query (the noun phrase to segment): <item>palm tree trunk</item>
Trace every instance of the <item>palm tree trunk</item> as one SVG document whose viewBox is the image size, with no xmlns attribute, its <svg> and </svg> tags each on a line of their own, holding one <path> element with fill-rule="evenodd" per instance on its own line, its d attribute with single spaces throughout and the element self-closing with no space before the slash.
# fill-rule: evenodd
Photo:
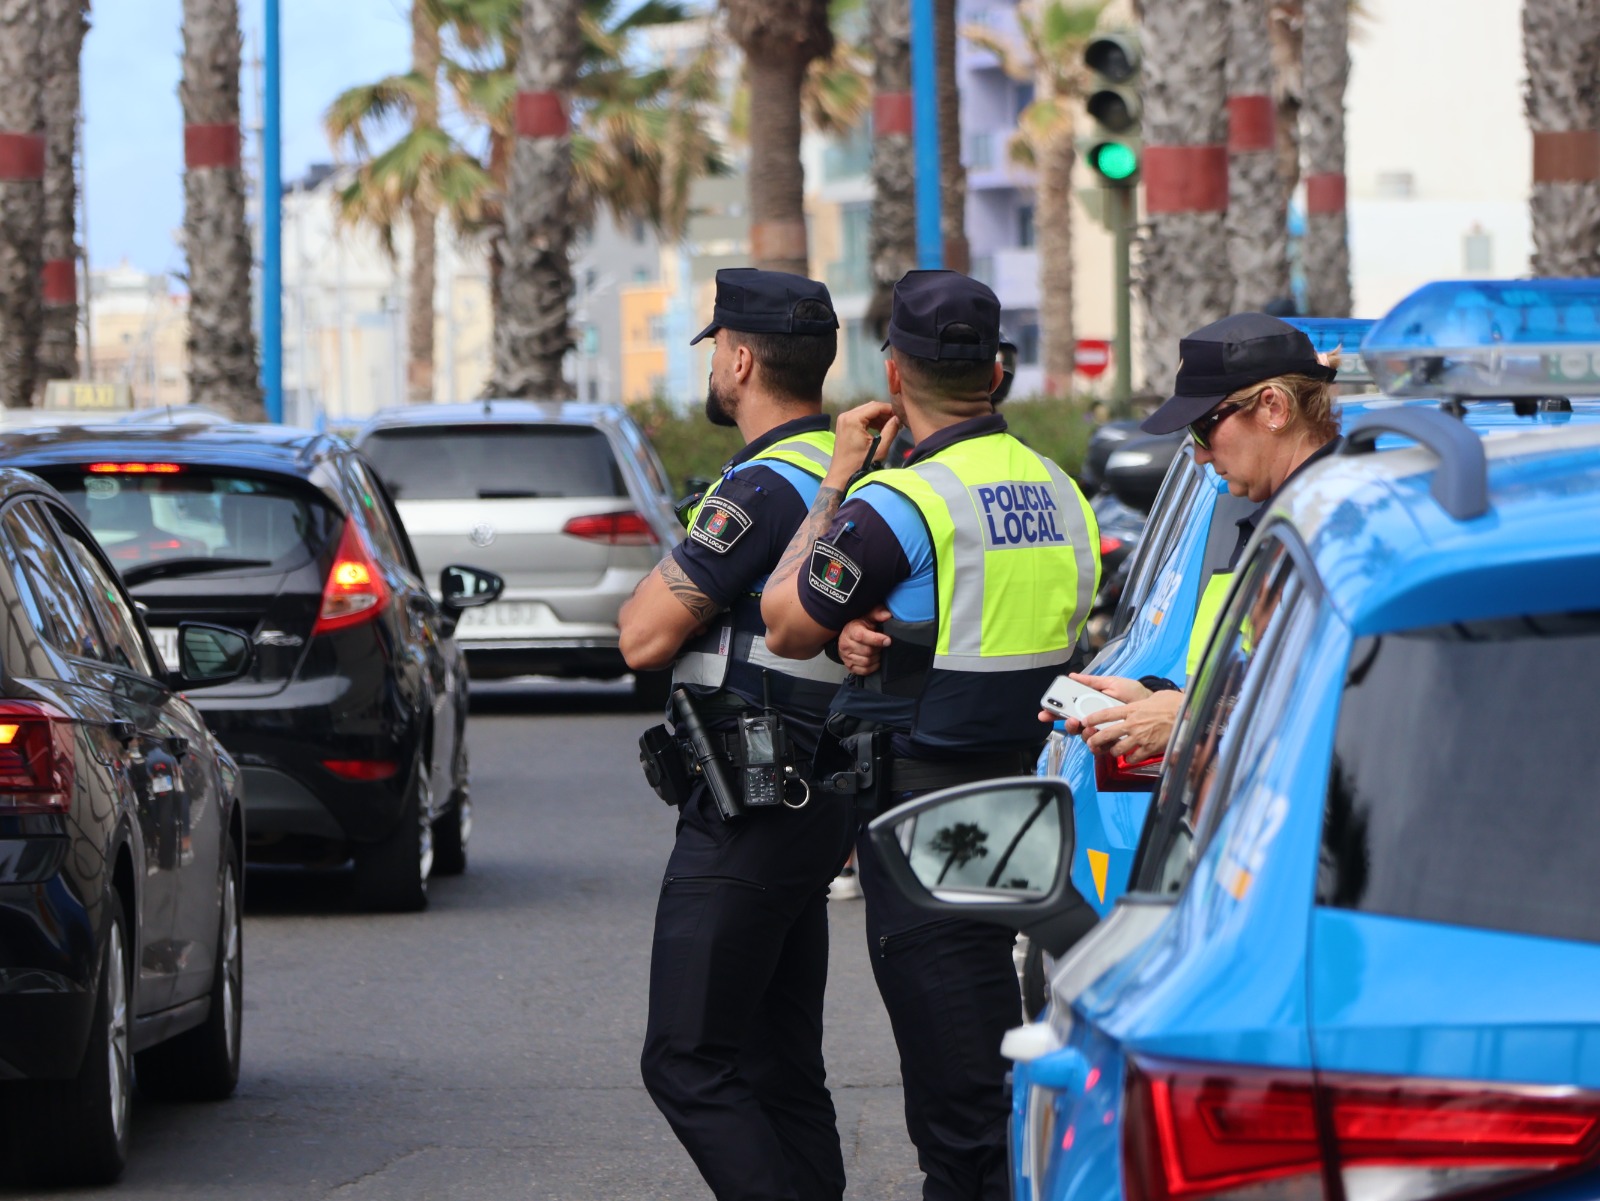
<svg viewBox="0 0 1600 1201">
<path fill-rule="evenodd" d="M 426 403 L 434 400 L 434 351 L 437 206 L 431 196 L 417 195 L 411 202 L 412 259 L 408 293 L 407 341 L 407 400 L 412 403 Z M 440 30 L 432 6 L 420 0 L 412 0 L 412 70 L 437 88 L 441 59 Z M 439 107 L 436 90 L 420 96 L 415 119 L 416 128 L 431 129 L 439 124 Z"/>
<path fill-rule="evenodd" d="M 1304 88 L 1303 131 L 1306 160 L 1307 221 L 1303 252 L 1307 310 L 1310 315 L 1330 317 L 1349 316 L 1352 306 L 1345 177 L 1344 97 L 1349 73 L 1349 0 L 1305 0 L 1303 63 Z"/>
<path fill-rule="evenodd" d="M 0 403 L 9 408 L 28 407 L 32 402 L 36 379 L 41 313 L 41 214 L 45 153 L 41 83 L 39 69 L 43 25 L 37 0 L 0 0 Z"/>
<path fill-rule="evenodd" d="M 1228 34 L 1228 10 L 1211 0 L 1145 0 L 1143 7 L 1143 44 L 1146 147 L 1142 158 L 1148 220 L 1139 243 L 1139 287 L 1143 305 L 1145 389 L 1166 394 L 1176 374 L 1179 341 L 1185 334 L 1226 314 L 1232 299 L 1232 277 L 1228 263 L 1226 227 L 1227 183 L 1225 54 Z"/>
<path fill-rule="evenodd" d="M 43 312 L 39 351 L 39 374 L 42 380 L 73 378 L 77 373 L 77 321 L 76 270 L 77 264 L 75 151 L 80 100 L 80 61 L 82 42 L 88 27 L 88 0 L 47 0 L 43 45 L 44 79 L 43 104 L 46 133 L 46 157 L 43 196 Z"/>
<path fill-rule="evenodd" d="M 1043 343 L 1044 389 L 1047 395 L 1064 396 L 1070 393 L 1075 367 L 1076 343 L 1073 316 L 1072 171 L 1075 157 L 1074 136 L 1071 128 L 1057 130 L 1037 147 L 1036 218 L 1040 296 L 1040 324 Z"/>
<path fill-rule="evenodd" d="M 958 34 L 957 25 L 957 0 L 935 0 L 935 23 L 934 28 L 940 156 L 941 206 L 941 232 L 945 268 L 962 272 L 970 271 L 970 248 L 966 234 L 966 174 L 962 159 L 962 129 L 956 67 Z"/>
<path fill-rule="evenodd" d="M 564 357 L 573 344 L 569 316 L 573 288 L 569 251 L 575 232 L 572 201 L 573 180 L 569 107 L 578 64 L 580 0 L 524 0 L 517 68 L 517 132 L 505 205 L 504 263 L 501 278 L 501 309 L 495 331 L 495 392 L 510 397 L 558 399 L 572 395 L 562 371 Z"/>
<path fill-rule="evenodd" d="M 916 266 L 914 179 L 915 173 L 909 0 L 871 0 L 869 38 L 874 60 L 874 141 L 872 166 L 873 202 L 870 217 L 869 242 L 873 287 L 866 315 L 867 326 L 880 338 L 885 334 L 890 314 L 893 286 L 903 274 Z"/>
<path fill-rule="evenodd" d="M 237 0 L 183 0 L 183 77 L 179 88 L 185 126 L 185 206 L 184 229 L 189 291 L 188 380 L 191 401 L 220 407 L 242 421 L 265 420 L 250 303 L 252 254 L 245 214 L 244 183 L 240 160 L 239 78 L 241 42 Z"/>
<path fill-rule="evenodd" d="M 1229 190 L 1227 222 L 1228 252 L 1233 279 L 1232 310 L 1253 312 L 1289 295 L 1286 196 L 1279 179 L 1272 60 L 1269 52 L 1268 0 L 1229 0 L 1228 100 Z"/>
<path fill-rule="evenodd" d="M 1271 0 L 1269 11 L 1269 38 L 1273 77 L 1272 86 L 1275 109 L 1278 173 L 1286 208 L 1298 185 L 1300 176 L 1300 116 L 1303 96 L 1302 55 L 1304 14 L 1302 0 Z"/>
<path fill-rule="evenodd" d="M 1527 80 L 1525 107 L 1533 139 L 1533 168 L 1530 210 L 1534 248 L 1532 270 L 1539 276 L 1600 276 L 1600 124 L 1600 4 L 1595 0 L 1525 0 L 1522 15 Z"/>
</svg>

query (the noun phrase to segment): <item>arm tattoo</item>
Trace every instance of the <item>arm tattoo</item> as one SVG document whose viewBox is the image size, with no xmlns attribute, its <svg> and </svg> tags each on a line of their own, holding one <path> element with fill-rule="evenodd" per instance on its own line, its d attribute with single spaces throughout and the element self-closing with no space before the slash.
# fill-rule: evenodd
<svg viewBox="0 0 1600 1201">
<path fill-rule="evenodd" d="M 660 568 L 661 578 L 669 590 L 700 624 L 706 622 L 719 611 L 719 606 L 706 597 L 689 578 L 675 559 L 669 557 L 662 561 Z"/>
<path fill-rule="evenodd" d="M 815 542 L 831 525 L 844 498 L 844 490 L 825 486 L 820 488 L 805 520 L 797 531 L 772 574 L 767 585 L 769 591 L 787 582 L 798 574 L 800 564 L 810 553 Z"/>
</svg>

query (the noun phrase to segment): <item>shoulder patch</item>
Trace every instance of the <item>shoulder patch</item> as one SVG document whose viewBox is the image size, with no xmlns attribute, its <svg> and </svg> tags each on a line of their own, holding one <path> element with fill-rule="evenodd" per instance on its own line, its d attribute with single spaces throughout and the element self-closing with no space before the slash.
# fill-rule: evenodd
<svg viewBox="0 0 1600 1201">
<path fill-rule="evenodd" d="M 835 546 L 819 540 L 814 545 L 809 564 L 808 579 L 814 589 L 837 603 L 848 602 L 861 580 L 862 572 L 858 565 Z"/>
<path fill-rule="evenodd" d="M 742 508 L 719 496 L 714 495 L 703 503 L 689 533 L 689 539 L 719 554 L 726 554 L 752 525 L 751 518 Z"/>
</svg>

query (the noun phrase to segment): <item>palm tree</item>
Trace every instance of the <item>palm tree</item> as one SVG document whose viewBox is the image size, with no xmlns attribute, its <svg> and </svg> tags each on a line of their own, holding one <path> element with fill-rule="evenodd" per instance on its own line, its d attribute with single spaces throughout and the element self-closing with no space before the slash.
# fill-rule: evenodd
<svg viewBox="0 0 1600 1201">
<path fill-rule="evenodd" d="M 1350 0 L 1304 0 L 1305 17 L 1303 55 L 1304 95 L 1302 121 L 1306 169 L 1306 230 L 1302 253 L 1307 311 L 1318 316 L 1349 316 L 1352 304 L 1345 188 L 1344 96 L 1349 72 Z"/>
<path fill-rule="evenodd" d="M 962 158 L 962 129 L 956 64 L 957 50 L 957 0 L 934 0 L 934 33 L 940 154 L 941 236 L 945 268 L 963 272 L 970 270 L 970 248 L 966 235 L 966 173 Z"/>
<path fill-rule="evenodd" d="M 77 262 L 75 157 L 80 99 L 80 60 L 82 43 L 88 27 L 88 0 L 49 0 L 45 8 L 42 57 L 44 65 L 43 104 L 47 144 L 43 193 L 43 306 L 39 353 L 39 377 L 44 380 L 73 378 L 77 373 L 77 325 L 76 266 Z"/>
<path fill-rule="evenodd" d="M 1021 45 L 978 26 L 963 31 L 969 40 L 995 53 L 1010 78 L 1034 84 L 1034 99 L 1020 115 L 1009 149 L 1012 160 L 1035 170 L 1043 366 L 1046 392 L 1056 394 L 1068 391 L 1075 366 L 1073 315 L 1072 179 L 1078 106 L 1086 94 L 1088 79 L 1082 61 L 1085 46 L 1094 33 L 1107 0 L 1043 0 L 1032 9 L 1018 8 Z"/>
<path fill-rule="evenodd" d="M 1597 0 L 1524 0 L 1522 16 L 1527 82 L 1524 103 L 1533 139 L 1533 167 L 1530 209 L 1534 250 L 1532 266 L 1536 276 L 1592 276 L 1600 274 L 1600 156 L 1595 131 L 1600 120 L 1600 6 Z"/>
<path fill-rule="evenodd" d="M 242 421 L 265 419 L 250 305 L 252 252 L 245 218 L 244 183 L 240 160 L 239 80 L 241 43 L 237 0 L 183 0 L 183 73 L 179 91 L 185 123 L 185 203 L 184 234 L 189 286 L 188 382 L 191 399 L 223 409 Z"/>
<path fill-rule="evenodd" d="M 1232 278 L 1228 265 L 1225 215 L 1227 196 L 1225 77 L 1228 15 L 1226 7 L 1211 0 L 1145 0 L 1142 7 L 1145 117 L 1143 168 L 1148 219 L 1140 240 L 1139 283 L 1144 312 L 1145 387 L 1151 391 L 1169 392 L 1176 371 L 1179 341 L 1184 334 L 1227 313 L 1232 297 Z"/>
<path fill-rule="evenodd" d="M 1290 296 L 1286 198 L 1277 160 L 1276 109 L 1273 94 L 1274 73 L 1270 45 L 1268 0 L 1229 0 L 1229 41 L 1227 68 L 1229 119 L 1229 188 L 1227 222 L 1228 253 L 1233 280 L 1232 311 L 1261 310 L 1271 301 Z"/>
<path fill-rule="evenodd" d="M 505 396 L 559 400 L 571 395 L 561 367 L 572 342 L 569 314 L 573 291 L 570 252 L 577 224 L 571 203 L 573 177 L 570 111 L 582 53 L 580 35 L 581 0 L 524 0 L 516 76 L 516 140 L 511 153 L 510 186 L 505 197 L 501 305 L 494 332 L 494 366 L 491 390 Z"/>
<path fill-rule="evenodd" d="M 866 316 L 867 326 L 881 338 L 889 320 L 894 283 L 917 264 L 915 229 L 915 167 L 912 109 L 909 0 L 870 0 L 868 40 L 873 63 L 874 131 L 872 166 L 873 199 L 869 219 L 869 252 L 873 285 Z"/>
<path fill-rule="evenodd" d="M 40 9 L 35 0 L 0 0 L 0 403 L 10 409 L 30 406 L 35 385 L 40 316 L 41 229 L 40 216 L 43 189 L 44 157 L 42 90 L 38 69 L 43 33 Z"/>
<path fill-rule="evenodd" d="M 1278 172 L 1286 206 L 1298 185 L 1300 176 L 1300 116 L 1303 96 L 1302 55 L 1304 17 L 1303 0 L 1269 0 L 1268 35 L 1273 77 L 1272 88 L 1275 110 Z"/>
<path fill-rule="evenodd" d="M 749 175 L 752 259 L 757 267 L 805 274 L 808 269 L 808 244 L 804 212 L 804 181 L 800 153 L 802 113 L 801 94 L 811 61 L 829 56 L 834 46 L 826 0 L 721 0 L 731 35 L 744 52 L 750 99 L 749 121 L 750 141 Z"/>
</svg>

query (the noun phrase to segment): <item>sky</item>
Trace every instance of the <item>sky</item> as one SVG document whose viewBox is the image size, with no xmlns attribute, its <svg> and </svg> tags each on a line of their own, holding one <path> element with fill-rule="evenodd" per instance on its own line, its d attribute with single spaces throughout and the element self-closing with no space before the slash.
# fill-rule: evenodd
<svg viewBox="0 0 1600 1201">
<path fill-rule="evenodd" d="M 172 237 L 183 219 L 182 118 L 177 92 L 181 69 L 181 0 L 95 0 L 83 53 L 85 191 L 90 262 L 94 270 L 126 260 L 137 269 L 153 273 L 180 271 L 184 263 Z M 410 40 L 408 0 L 281 0 L 282 122 L 282 171 L 286 183 L 302 175 L 310 164 L 333 160 L 320 118 L 328 103 L 344 88 L 408 69 Z M 247 59 L 258 56 L 263 0 L 240 0 Z M 255 84 L 247 67 L 243 91 L 247 126 L 256 120 Z"/>
</svg>

